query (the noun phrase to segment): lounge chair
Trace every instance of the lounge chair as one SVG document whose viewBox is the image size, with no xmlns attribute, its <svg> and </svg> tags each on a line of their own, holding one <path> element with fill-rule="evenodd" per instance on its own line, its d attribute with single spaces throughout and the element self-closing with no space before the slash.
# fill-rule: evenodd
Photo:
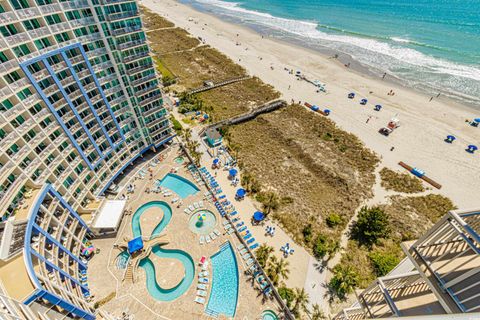
<svg viewBox="0 0 480 320">
<path fill-rule="evenodd" d="M 208 278 L 204 277 L 198 279 L 198 283 L 203 283 L 205 284 L 209 282 Z"/>
<path fill-rule="evenodd" d="M 207 295 L 207 292 L 204 290 L 197 290 L 197 296 L 204 297 L 208 296 Z"/>
<path fill-rule="evenodd" d="M 197 202 L 193 202 L 195 203 L 193 204 L 195 209 L 198 209 L 199 207 L 199 206 Z"/>
<path fill-rule="evenodd" d="M 232 227 L 232 225 L 230 224 L 226 224 L 225 226 L 224 224 L 224 229 L 227 230 L 231 229 Z"/>
<path fill-rule="evenodd" d="M 195 210 L 194 206 L 190 205 L 189 204 L 188 209 L 192 212 L 196 211 Z"/>
<path fill-rule="evenodd" d="M 242 227 L 244 224 L 244 222 L 243 221 L 239 222 L 236 226 L 238 228 Z"/>
<path fill-rule="evenodd" d="M 247 226 L 243 226 L 238 229 L 239 232 L 243 232 L 243 231 L 247 230 Z"/>
<path fill-rule="evenodd" d="M 199 201 L 198 203 L 200 208 L 203 208 L 204 206 L 203 201 Z"/>
<path fill-rule="evenodd" d="M 207 244 L 211 242 L 210 236 L 208 235 L 206 235 L 205 238 Z"/>
<path fill-rule="evenodd" d="M 178 202 L 180 200 L 178 199 L 180 198 L 176 197 L 172 199 L 171 202 L 174 203 Z"/>
<path fill-rule="evenodd" d="M 191 211 L 187 208 L 186 209 L 185 207 L 184 212 L 189 215 L 191 214 Z"/>
<path fill-rule="evenodd" d="M 254 262 L 254 260 L 253 259 L 249 259 L 246 263 L 247 267 L 250 267 Z"/>
<path fill-rule="evenodd" d="M 197 289 L 202 290 L 207 290 L 208 286 L 205 284 L 197 284 Z"/>
<path fill-rule="evenodd" d="M 227 232 L 228 235 L 230 235 L 235 232 L 235 229 L 234 228 L 230 228 Z"/>
<path fill-rule="evenodd" d="M 208 277 L 209 276 L 209 272 L 207 271 L 203 271 L 199 273 L 199 277 Z"/>
<path fill-rule="evenodd" d="M 230 213 L 230 216 L 233 216 L 239 213 L 236 211 L 234 211 Z"/>
<path fill-rule="evenodd" d="M 240 250 L 245 248 L 245 246 L 244 245 L 240 243 L 240 244 L 237 245 L 237 249 Z"/>
<path fill-rule="evenodd" d="M 256 243 L 254 244 L 249 247 L 251 249 L 249 250 L 254 250 L 260 246 L 258 245 L 260 244 Z"/>
<path fill-rule="evenodd" d="M 205 298 L 197 296 L 194 300 L 195 302 L 203 305 L 205 302 Z"/>
<path fill-rule="evenodd" d="M 255 242 L 255 238 L 252 238 L 248 240 L 247 243 L 247 244 L 251 244 L 251 243 Z"/>
<path fill-rule="evenodd" d="M 213 232 L 218 236 L 222 235 L 221 234 L 219 230 L 218 229 L 214 229 L 215 230 Z"/>
<path fill-rule="evenodd" d="M 217 237 L 212 231 L 209 235 L 212 240 L 215 240 Z"/>
<path fill-rule="evenodd" d="M 199 241 L 200 245 L 203 245 L 205 242 L 205 238 L 202 234 L 202 237 L 201 235 Z"/>
<path fill-rule="evenodd" d="M 242 254 L 242 256 L 248 252 L 249 251 L 245 248 L 241 249 L 239 252 L 241 256 Z"/>
<path fill-rule="evenodd" d="M 233 223 L 238 221 L 241 219 L 237 217 L 236 217 L 231 220 Z"/>
<path fill-rule="evenodd" d="M 224 220 L 222 224 L 225 226 L 230 223 L 228 220 L 225 220 L 225 222 Z"/>
</svg>

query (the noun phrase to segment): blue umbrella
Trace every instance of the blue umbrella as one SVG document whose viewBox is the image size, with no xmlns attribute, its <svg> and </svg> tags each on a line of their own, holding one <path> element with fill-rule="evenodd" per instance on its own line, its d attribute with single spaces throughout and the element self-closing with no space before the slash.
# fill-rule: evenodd
<svg viewBox="0 0 480 320">
<path fill-rule="evenodd" d="M 368 101 L 368 100 L 364 98 L 364 100 L 363 98 L 360 102 L 361 105 L 366 105 Z"/>
<path fill-rule="evenodd" d="M 214 166 L 215 165 L 219 163 L 219 159 L 217 158 L 216 157 L 213 161 Z"/>
<path fill-rule="evenodd" d="M 456 140 L 456 137 L 452 135 L 448 135 L 446 139 L 445 140 L 446 142 L 451 143 L 455 140 Z"/>
<path fill-rule="evenodd" d="M 376 105 L 374 109 L 376 111 L 380 111 L 382 108 L 382 106 L 380 105 Z"/>
<path fill-rule="evenodd" d="M 242 188 L 241 188 L 237 190 L 236 195 L 236 196 L 241 198 L 245 196 L 246 194 L 246 190 Z"/>
<path fill-rule="evenodd" d="M 262 221 L 265 217 L 264 213 L 259 211 L 258 211 L 256 212 L 255 212 L 253 216 L 254 220 L 258 222 Z"/>
<path fill-rule="evenodd" d="M 466 151 L 472 153 L 474 153 L 477 149 L 478 151 L 478 147 L 474 145 L 470 145 L 468 146 Z"/>
<path fill-rule="evenodd" d="M 328 116 L 331 112 L 331 110 L 327 109 L 326 109 L 323 111 L 326 116 Z"/>
<path fill-rule="evenodd" d="M 233 177 L 237 175 L 238 171 L 235 169 L 230 169 L 229 171 L 229 175 Z"/>
<path fill-rule="evenodd" d="M 353 99 L 355 97 L 355 93 L 351 92 L 353 93 L 349 93 L 348 96 L 349 99 Z"/>
<path fill-rule="evenodd" d="M 314 105 L 310 108 L 314 111 L 318 111 L 319 109 L 319 107 L 315 105 Z"/>
<path fill-rule="evenodd" d="M 476 118 L 472 121 L 479 123 L 480 123 L 480 118 Z"/>
</svg>

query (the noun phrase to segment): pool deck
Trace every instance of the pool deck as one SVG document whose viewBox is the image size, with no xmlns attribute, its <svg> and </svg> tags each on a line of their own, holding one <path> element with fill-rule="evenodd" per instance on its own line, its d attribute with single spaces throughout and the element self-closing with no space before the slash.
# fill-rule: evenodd
<svg viewBox="0 0 480 320">
<path fill-rule="evenodd" d="M 188 252 L 196 264 L 202 256 L 210 257 L 218 251 L 220 245 L 229 240 L 234 248 L 239 243 L 234 235 L 225 235 L 220 215 L 214 206 L 203 199 L 206 188 L 195 182 L 190 174 L 183 165 L 179 165 L 172 160 L 178 156 L 178 146 L 174 145 L 165 151 L 166 158 L 152 169 L 153 178 L 151 181 L 148 173 L 144 179 L 132 179 L 130 183 L 135 184 L 135 192 L 129 195 L 127 206 L 133 214 L 137 208 L 150 201 L 159 200 L 169 203 L 173 213 L 171 221 L 162 233 L 167 235 L 170 242 L 162 248 L 169 249 L 178 249 Z M 89 264 L 88 277 L 90 287 L 94 296 L 94 301 L 98 301 L 114 292 L 116 296 L 102 307 L 115 316 L 119 316 L 124 312 L 135 315 L 135 319 L 211 319 L 203 313 L 209 299 L 203 306 L 194 302 L 199 268 L 196 269 L 194 281 L 187 291 L 179 298 L 170 302 L 157 301 L 147 292 L 145 272 L 140 267 L 135 274 L 136 283 L 122 283 L 124 270 L 118 270 L 115 264 L 116 256 L 121 252 L 114 248 L 114 244 L 123 242 L 123 238 L 132 238 L 131 221 L 131 214 L 124 216 L 122 223 L 116 238 L 94 239 L 94 245 L 102 251 L 93 257 Z M 262 301 L 262 297 L 244 274 L 245 267 L 242 259 L 235 250 L 239 271 L 239 297 L 235 319 L 258 319 L 264 310 L 269 309 L 277 311 L 278 307 L 274 300 Z M 200 188 L 200 192 L 183 200 L 183 205 L 179 208 L 170 202 L 175 196 L 165 197 L 160 193 L 145 193 L 146 188 L 151 188 L 156 179 L 161 179 L 173 168 L 178 168 L 177 174 L 193 182 Z M 217 224 L 215 228 L 222 232 L 221 236 L 209 244 L 199 245 L 199 235 L 189 230 L 188 223 L 190 216 L 183 212 L 186 206 L 202 200 L 206 209 L 214 213 L 217 219 Z M 157 281 L 161 287 L 167 288 L 175 286 L 183 277 L 184 272 L 183 266 L 178 260 L 158 257 L 152 254 L 150 258 L 155 264 Z M 150 235 L 154 227 L 161 221 L 162 215 L 153 209 L 148 209 L 142 216 L 140 221 L 143 235 Z M 209 275 L 210 282 L 212 278 L 212 271 L 210 266 Z M 133 170 L 130 174 L 133 178 L 137 171 Z M 228 319 L 222 315 L 217 319 Z M 207 294 L 210 294 L 211 283 Z M 292 275 L 297 271 L 292 269 Z"/>
</svg>

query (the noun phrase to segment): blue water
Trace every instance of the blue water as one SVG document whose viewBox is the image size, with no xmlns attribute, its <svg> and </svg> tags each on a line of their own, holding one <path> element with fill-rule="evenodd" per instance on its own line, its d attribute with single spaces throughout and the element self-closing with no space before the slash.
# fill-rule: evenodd
<svg viewBox="0 0 480 320">
<path fill-rule="evenodd" d="M 146 284 L 149 294 L 156 299 L 162 301 L 171 301 L 176 299 L 185 293 L 191 285 L 195 275 L 195 266 L 193 260 L 189 254 L 180 250 L 167 250 L 157 245 L 152 248 L 152 253 L 161 258 L 170 258 L 179 260 L 183 265 L 185 272 L 184 278 L 175 286 L 167 289 L 163 288 L 156 283 L 155 267 L 153 263 L 149 258 L 145 258 L 140 261 L 139 266 L 143 268 L 146 273 Z M 169 205 L 162 201 L 152 201 L 143 205 L 136 211 L 132 217 L 132 230 L 134 238 L 142 235 L 140 220 L 143 213 L 148 209 L 154 208 L 159 211 L 159 215 L 163 213 L 162 219 L 152 232 L 151 237 L 159 235 L 169 223 L 172 217 L 172 211 Z"/>
<path fill-rule="evenodd" d="M 182 0 L 196 7 L 252 27 L 261 33 L 293 41 L 315 49 L 339 53 L 343 61 L 353 59 L 376 75 L 382 75 L 385 71 L 391 77 L 405 84 L 430 93 L 441 92 L 446 95 L 480 106 L 480 0 L 283 0 Z"/>
<path fill-rule="evenodd" d="M 212 268 L 213 272 L 212 279 L 212 286 L 210 295 L 207 306 L 207 311 L 225 315 L 228 317 L 234 317 L 236 309 L 238 297 L 239 284 L 238 267 L 235 255 L 230 243 L 225 244 L 220 251 L 211 257 Z"/>
<path fill-rule="evenodd" d="M 189 227 L 192 232 L 199 234 L 205 235 L 210 233 L 214 230 L 216 223 L 216 218 L 215 214 L 208 210 L 200 210 L 202 211 L 198 211 L 190 217 L 189 223 Z M 205 216 L 204 220 L 200 222 L 198 217 L 200 214 L 204 214 Z"/>
<path fill-rule="evenodd" d="M 173 174 L 169 172 L 159 183 L 159 185 L 168 189 L 174 192 L 183 199 L 191 195 L 195 195 L 196 193 L 200 191 L 192 182 L 178 175 Z"/>
</svg>

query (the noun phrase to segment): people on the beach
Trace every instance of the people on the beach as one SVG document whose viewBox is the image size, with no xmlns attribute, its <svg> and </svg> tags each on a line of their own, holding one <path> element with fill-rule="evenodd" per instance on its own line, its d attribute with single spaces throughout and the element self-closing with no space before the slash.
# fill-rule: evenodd
<svg viewBox="0 0 480 320">
<path fill-rule="evenodd" d="M 388 74 L 386 73 L 384 73 L 382 77 L 382 79 L 385 79 L 386 75 Z"/>
<path fill-rule="evenodd" d="M 389 93 L 386 94 L 392 96 L 395 95 L 395 92 L 391 89 Z"/>
</svg>

